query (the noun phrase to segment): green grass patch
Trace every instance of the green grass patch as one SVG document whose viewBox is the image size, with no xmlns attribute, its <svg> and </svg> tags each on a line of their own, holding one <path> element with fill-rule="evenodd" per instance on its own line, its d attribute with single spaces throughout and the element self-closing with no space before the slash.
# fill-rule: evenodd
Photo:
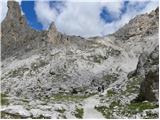
<svg viewBox="0 0 160 120">
<path fill-rule="evenodd" d="M 139 103 L 132 103 L 128 105 L 128 108 L 133 111 L 134 110 L 138 110 L 136 111 L 142 112 L 144 110 L 149 109 L 153 109 L 158 107 L 156 104 L 148 102 L 141 102 Z"/>
<path fill-rule="evenodd" d="M 108 107 L 104 106 L 98 106 L 100 107 L 95 107 L 96 110 L 102 113 L 103 116 L 107 119 L 113 118 L 112 117 L 112 112 Z"/>
<path fill-rule="evenodd" d="M 153 109 L 159 107 L 154 103 L 147 102 L 139 103 L 133 103 L 125 105 L 123 105 L 119 102 L 121 101 L 114 101 L 108 106 L 110 107 L 105 106 L 101 106 L 95 107 L 96 110 L 102 113 L 105 118 L 110 119 L 110 118 L 114 119 L 113 113 L 115 113 L 120 116 L 124 116 L 129 118 L 130 117 L 132 118 L 133 115 L 140 114 L 145 110 L 148 110 Z M 158 118 L 158 114 L 157 113 L 153 113 L 149 111 L 147 111 L 146 114 L 147 115 L 143 118 L 150 118 L 148 119 L 154 118 Z"/>
<path fill-rule="evenodd" d="M 153 109 L 158 107 L 155 103 L 145 102 L 141 102 L 139 103 L 132 103 L 125 106 L 124 105 L 124 109 L 122 111 L 121 109 L 121 114 L 125 116 L 130 117 L 133 115 L 136 115 L 137 113 L 141 113 L 145 110 Z"/>
<path fill-rule="evenodd" d="M 112 109 L 116 106 L 121 107 L 121 104 L 119 100 L 117 101 L 110 102 L 112 103 L 109 105 L 109 108 Z"/>
<path fill-rule="evenodd" d="M 84 112 L 83 108 L 76 108 L 75 113 L 76 118 L 78 118 L 82 119 L 83 117 Z"/>
<path fill-rule="evenodd" d="M 60 113 L 64 113 L 66 110 L 64 108 L 60 109 L 54 110 Z"/>
<path fill-rule="evenodd" d="M 8 97 L 6 94 L 0 93 L 0 98 L 1 96 L 0 100 L 1 98 L 1 105 L 3 106 L 4 105 L 8 105 L 9 104 Z"/>
<path fill-rule="evenodd" d="M 142 81 L 143 80 L 141 76 L 137 77 L 134 77 L 130 79 L 129 80 L 126 86 L 126 90 L 124 91 L 122 91 L 122 95 L 129 96 L 134 93 L 138 93 L 140 88 L 140 85 Z"/>
<path fill-rule="evenodd" d="M 63 94 L 56 94 L 50 98 L 55 101 L 80 101 L 85 99 L 91 96 L 92 96 L 92 94 L 90 95 L 83 96 L 75 95 L 68 94 L 66 95 L 62 93 Z M 94 95 L 95 94 L 93 94 L 93 95 Z"/>
<path fill-rule="evenodd" d="M 108 90 L 107 92 L 107 96 L 110 97 L 114 96 L 116 93 L 116 92 L 112 90 Z"/>
</svg>

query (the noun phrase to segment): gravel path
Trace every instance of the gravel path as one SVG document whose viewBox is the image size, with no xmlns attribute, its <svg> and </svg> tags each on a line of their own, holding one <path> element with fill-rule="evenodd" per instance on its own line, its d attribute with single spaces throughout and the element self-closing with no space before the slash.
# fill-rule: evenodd
<svg viewBox="0 0 160 120">
<path fill-rule="evenodd" d="M 95 119 L 105 119 L 103 115 L 95 109 L 95 107 L 99 102 L 99 98 L 98 97 L 100 96 L 96 95 L 95 96 L 89 97 L 89 98 L 85 100 L 84 111 L 84 117 L 82 118 L 86 119 L 88 118 L 92 119 L 90 118 Z"/>
</svg>

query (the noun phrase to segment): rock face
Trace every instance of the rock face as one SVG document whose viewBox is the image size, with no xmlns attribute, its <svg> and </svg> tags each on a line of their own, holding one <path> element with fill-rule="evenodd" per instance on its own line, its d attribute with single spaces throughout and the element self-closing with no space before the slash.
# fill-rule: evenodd
<svg viewBox="0 0 160 120">
<path fill-rule="evenodd" d="M 18 54 L 22 53 L 22 55 L 25 51 L 29 51 L 35 48 L 39 47 L 40 44 L 44 44 L 41 41 L 43 37 L 44 32 L 39 32 L 32 29 L 28 26 L 26 21 L 25 17 L 21 15 L 21 10 L 19 5 L 18 2 L 10 1 L 8 1 L 8 10 L 6 18 L 2 22 L 2 38 L 1 42 L 2 48 L 1 47 L 2 53 L 2 59 L 4 59 L 12 55 Z M 40 37 L 37 37 L 38 36 Z"/>
<path fill-rule="evenodd" d="M 159 88 L 158 84 L 159 80 L 158 77 L 159 73 L 158 66 L 159 64 L 158 57 L 158 28 L 159 10 L 158 8 L 149 14 L 140 15 L 131 20 L 130 22 L 113 34 L 108 36 L 102 37 L 88 38 L 88 39 L 76 36 L 68 36 L 57 31 L 56 27 L 53 22 L 48 31 L 38 31 L 34 30 L 28 26 L 25 17 L 21 15 L 21 11 L 17 2 L 9 1 L 8 4 L 8 12 L 6 17 L 2 23 L 2 38 L 1 42 L 2 54 L 2 70 L 1 81 L 2 93 L 14 99 L 10 99 L 10 104 L 14 105 L 22 104 L 23 108 L 33 112 L 32 116 L 36 114 L 43 118 L 54 118 L 54 114 L 58 118 L 64 118 L 67 116 L 74 118 L 72 114 L 78 103 L 74 102 L 62 103 L 67 106 L 68 111 L 63 110 L 54 110 L 49 106 L 54 106 L 55 102 L 51 99 L 65 99 L 60 96 L 62 95 L 66 97 L 68 95 L 70 100 L 71 96 L 83 98 L 97 93 L 97 87 L 103 85 L 111 90 L 113 90 L 109 95 L 116 98 L 108 99 L 107 104 L 114 100 L 120 99 L 123 103 L 123 105 L 129 102 L 137 97 L 137 101 L 142 101 L 146 100 L 151 101 L 157 101 Z M 37 111 L 41 111 L 42 114 L 38 115 Z M 60 117 L 57 111 L 61 112 Z M 112 96 L 115 92 L 119 93 Z M 83 104 L 81 100 L 79 104 Z M 48 110 L 40 110 L 45 108 Z M 126 115 L 128 119 L 131 117 Z M 142 78 L 139 80 L 139 75 Z M 36 103 L 37 100 L 41 102 Z M 65 117 L 63 113 L 67 114 Z M 33 99 L 34 103 L 31 103 Z M 40 108 L 37 106 L 43 106 Z"/>
<path fill-rule="evenodd" d="M 140 56 L 140 59 L 144 59 L 140 61 L 137 67 L 137 70 L 140 76 L 141 74 L 144 78 L 143 82 L 141 83 L 140 92 L 137 98 L 135 99 L 138 101 L 146 101 L 144 100 L 153 101 L 158 101 L 159 95 L 159 50 L 158 46 L 157 46 L 154 51 L 149 54 L 148 57 Z"/>
<path fill-rule="evenodd" d="M 61 37 L 62 35 L 58 32 L 54 23 L 55 22 L 52 22 L 49 28 L 48 34 L 48 38 L 49 42 L 53 42 L 51 43 L 56 44 L 60 43 L 60 40 L 62 40 Z"/>
<path fill-rule="evenodd" d="M 16 2 L 8 1 L 7 8 L 8 6 L 8 12 L 6 18 L 9 19 L 17 19 L 18 20 L 21 16 L 21 10 L 18 3 Z M 18 21 L 17 20 L 17 22 L 18 22 Z"/>
<path fill-rule="evenodd" d="M 157 25 L 158 27 L 159 15 L 159 8 L 155 9 L 157 10 L 153 10 L 150 14 L 145 14 L 136 16 L 135 18 L 129 21 L 129 24 L 127 24 L 120 29 L 115 33 L 115 36 L 119 38 L 123 41 L 129 40 L 131 37 L 136 36 L 140 37 L 147 36 L 151 34 L 153 34 L 157 32 L 158 32 Z"/>
</svg>

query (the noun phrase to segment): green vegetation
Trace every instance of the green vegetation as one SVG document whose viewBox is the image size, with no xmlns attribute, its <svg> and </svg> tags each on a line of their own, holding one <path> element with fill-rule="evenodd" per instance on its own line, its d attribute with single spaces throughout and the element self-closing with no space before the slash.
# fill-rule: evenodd
<svg viewBox="0 0 160 120">
<path fill-rule="evenodd" d="M 82 119 L 83 117 L 84 112 L 83 108 L 76 108 L 75 112 L 75 116 L 78 118 Z"/>
<path fill-rule="evenodd" d="M 1 101 L 1 105 L 8 105 L 9 104 L 8 100 L 7 96 L 8 98 L 8 96 L 2 93 L 0 93 Z"/>
<path fill-rule="evenodd" d="M 145 102 L 142 102 L 138 103 L 132 103 L 128 105 L 128 109 L 132 111 L 137 110 L 135 111 L 142 112 L 144 110 L 148 109 L 152 109 L 157 108 L 157 105 L 153 104 L 155 103 Z"/>
<path fill-rule="evenodd" d="M 66 110 L 64 108 L 60 109 L 54 110 L 60 113 L 64 113 Z"/>
<path fill-rule="evenodd" d="M 140 88 L 140 84 L 142 81 L 143 80 L 141 76 L 137 76 L 139 77 L 134 77 L 129 80 L 126 86 L 126 90 L 122 92 L 122 95 L 128 96 L 132 94 L 130 93 L 134 94 L 132 93 L 138 93 Z"/>
<path fill-rule="evenodd" d="M 112 118 L 113 120 L 113 116 L 112 116 L 114 111 L 114 107 L 117 106 L 118 108 L 122 107 L 122 106 L 119 100 L 117 101 L 110 102 L 112 103 L 108 106 L 110 107 L 104 106 L 95 107 L 95 109 L 102 113 L 105 118 L 110 119 Z M 116 107 L 116 109 L 117 109 L 117 108 Z"/>
<path fill-rule="evenodd" d="M 95 109 L 102 113 L 104 117 L 108 119 L 111 118 L 113 119 L 114 115 L 113 117 L 113 113 L 116 113 L 118 115 L 128 117 L 132 117 L 132 116 L 137 114 L 138 113 L 142 113 L 144 110 L 148 110 L 153 109 L 159 107 L 156 104 L 149 102 L 133 103 L 125 105 L 122 105 L 120 101 L 114 101 L 108 106 L 110 107 L 104 106 L 95 107 Z M 145 117 L 148 118 L 158 118 L 158 117 L 157 113 L 152 113 L 148 111 L 149 112 L 147 112 Z"/>
<path fill-rule="evenodd" d="M 95 107 L 95 109 L 102 113 L 104 117 L 108 119 L 112 118 L 112 113 L 111 109 L 110 111 L 108 107 L 104 106 L 98 106 L 100 107 Z"/>
<path fill-rule="evenodd" d="M 116 92 L 112 90 L 108 90 L 107 92 L 107 96 L 110 97 L 114 96 L 116 93 Z"/>
<path fill-rule="evenodd" d="M 153 109 L 159 107 L 153 103 L 149 102 L 140 102 L 138 103 L 133 103 L 126 105 L 123 111 L 121 111 L 121 114 L 128 116 L 135 115 L 135 114 L 143 112 L 145 110 Z"/>
<path fill-rule="evenodd" d="M 121 105 L 120 100 L 116 101 L 111 102 L 110 106 L 109 104 L 109 108 L 112 109 L 116 106 L 121 107 Z"/>
<path fill-rule="evenodd" d="M 68 94 L 66 95 L 62 93 L 58 93 L 60 94 L 56 94 L 52 97 L 51 98 L 52 100 L 57 101 L 80 101 L 85 99 L 91 96 L 93 94 L 84 96 L 74 95 Z"/>
</svg>

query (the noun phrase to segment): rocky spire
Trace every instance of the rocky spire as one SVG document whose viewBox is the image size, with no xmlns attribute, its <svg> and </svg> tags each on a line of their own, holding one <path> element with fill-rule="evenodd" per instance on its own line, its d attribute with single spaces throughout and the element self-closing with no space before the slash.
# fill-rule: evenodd
<svg viewBox="0 0 160 120">
<path fill-rule="evenodd" d="M 54 44 L 60 43 L 61 38 L 61 34 L 58 32 L 54 22 L 52 22 L 49 28 L 48 33 L 48 41 L 51 42 L 56 43 Z"/>
<path fill-rule="evenodd" d="M 9 18 L 12 19 L 17 19 L 21 17 L 21 10 L 18 2 L 14 1 L 8 1 L 7 5 L 8 9 L 8 10 L 6 18 L 9 19 Z"/>
<path fill-rule="evenodd" d="M 25 18 L 26 17 L 21 14 L 21 9 L 18 2 L 14 1 L 8 1 L 7 6 L 8 6 L 8 10 L 7 14 L 5 18 L 2 22 L 1 26 L 1 30 L 2 36 L 1 43 L 2 59 L 6 58 L 6 57 L 14 54 L 16 50 L 17 52 L 20 48 L 24 49 L 30 41 L 31 39 L 32 41 L 33 36 L 36 35 L 34 31 L 27 25 L 27 22 Z"/>
<path fill-rule="evenodd" d="M 49 30 L 51 30 L 57 32 L 57 30 L 56 26 L 54 22 L 52 22 L 49 28 Z"/>
</svg>

